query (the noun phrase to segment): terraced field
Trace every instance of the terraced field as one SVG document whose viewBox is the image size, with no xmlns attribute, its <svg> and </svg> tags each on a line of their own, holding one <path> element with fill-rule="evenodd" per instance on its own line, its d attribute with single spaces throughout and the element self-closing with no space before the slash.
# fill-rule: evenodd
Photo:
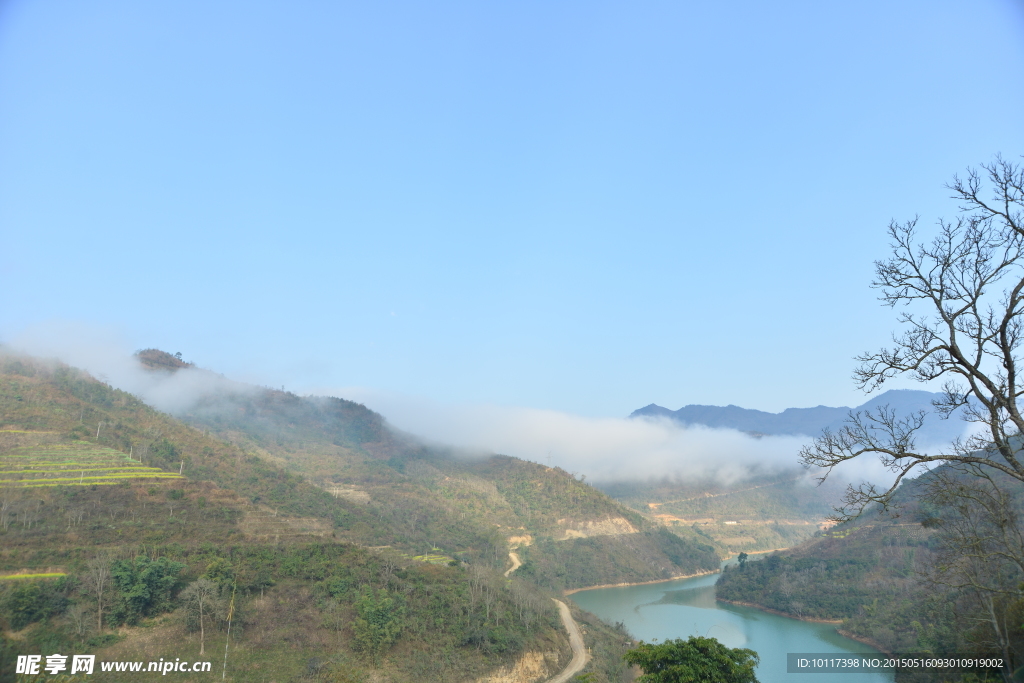
<svg viewBox="0 0 1024 683">
<path fill-rule="evenodd" d="M 109 485 L 132 479 L 183 479 L 181 475 L 167 472 L 155 467 L 147 467 L 121 452 L 83 441 L 66 443 L 53 443 L 17 447 L 0 455 L 0 487 L 25 488 L 33 487 Z"/>
</svg>

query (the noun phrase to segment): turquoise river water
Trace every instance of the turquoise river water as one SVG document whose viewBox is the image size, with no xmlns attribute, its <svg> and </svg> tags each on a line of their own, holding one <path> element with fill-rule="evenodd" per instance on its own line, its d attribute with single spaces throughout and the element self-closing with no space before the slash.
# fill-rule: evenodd
<svg viewBox="0 0 1024 683">
<path fill-rule="evenodd" d="M 787 653 L 877 654 L 878 650 L 835 633 L 836 625 L 807 622 L 776 615 L 759 610 L 716 601 L 714 585 L 720 575 L 705 576 L 647 585 L 592 589 L 579 592 L 570 596 L 580 607 L 597 615 L 609 623 L 622 622 L 635 638 L 647 641 L 681 638 L 697 635 L 716 638 L 729 647 L 744 647 L 756 651 L 760 657 L 757 676 L 760 683 L 795 681 L 806 683 L 821 679 L 830 683 L 892 683 L 892 674 L 870 673 L 787 674 Z"/>
</svg>

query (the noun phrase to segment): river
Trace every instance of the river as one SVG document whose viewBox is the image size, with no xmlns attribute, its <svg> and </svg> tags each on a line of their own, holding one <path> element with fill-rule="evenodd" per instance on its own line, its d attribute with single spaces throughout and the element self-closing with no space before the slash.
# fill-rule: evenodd
<svg viewBox="0 0 1024 683">
<path fill-rule="evenodd" d="M 622 622 L 636 639 L 648 641 L 681 638 L 697 635 L 716 638 L 727 646 L 750 648 L 761 656 L 756 676 L 761 683 L 774 683 L 794 680 L 809 683 L 815 678 L 815 674 L 787 674 L 787 653 L 878 653 L 874 648 L 836 634 L 835 625 L 807 622 L 776 615 L 759 610 L 716 601 L 714 587 L 719 574 L 646 585 L 593 589 L 574 593 L 570 598 L 580 606 L 610 623 Z M 878 673 L 831 673 L 824 677 L 830 683 L 892 683 L 893 675 Z"/>
</svg>

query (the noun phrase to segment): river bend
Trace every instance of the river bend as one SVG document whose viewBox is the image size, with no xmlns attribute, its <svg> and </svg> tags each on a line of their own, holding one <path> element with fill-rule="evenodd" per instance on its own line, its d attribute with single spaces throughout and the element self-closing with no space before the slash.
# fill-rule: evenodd
<svg viewBox="0 0 1024 683">
<path fill-rule="evenodd" d="M 760 683 L 775 683 L 794 680 L 810 683 L 814 674 L 786 674 L 787 653 L 794 652 L 878 654 L 876 649 L 835 633 L 835 625 L 800 621 L 751 608 L 715 601 L 714 587 L 718 574 L 654 584 L 585 590 L 572 594 L 571 599 L 584 609 L 593 613 L 610 623 L 622 622 L 635 638 L 647 641 L 681 638 L 697 635 L 716 638 L 729 647 L 745 647 L 756 651 L 761 656 L 757 676 Z M 828 683 L 892 683 L 893 675 L 877 673 L 831 673 L 826 676 Z"/>
</svg>

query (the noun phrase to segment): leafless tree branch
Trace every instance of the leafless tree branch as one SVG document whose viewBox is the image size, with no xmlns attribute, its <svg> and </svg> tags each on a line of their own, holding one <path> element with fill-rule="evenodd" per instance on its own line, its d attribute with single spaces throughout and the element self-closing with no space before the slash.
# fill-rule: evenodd
<svg viewBox="0 0 1024 683">
<path fill-rule="evenodd" d="M 902 224 L 894 221 L 888 228 L 892 250 L 891 258 L 876 262 L 875 286 L 884 305 L 901 308 L 898 318 L 903 331 L 893 336 L 893 346 L 860 355 L 854 378 L 859 387 L 870 392 L 896 377 L 910 377 L 923 383 L 945 378 L 943 397 L 933 403 L 935 412 L 946 419 L 956 414 L 979 427 L 974 436 L 955 442 L 941 453 L 928 454 L 918 449 L 914 436 L 924 423 L 924 413 L 900 419 L 888 408 L 850 415 L 846 425 L 836 432 L 826 432 L 800 453 L 805 466 L 823 469 L 822 481 L 840 464 L 865 455 L 876 455 L 895 478 L 893 485 L 881 489 L 869 484 L 851 487 L 835 518 L 841 522 L 857 516 L 870 504 L 889 505 L 897 488 L 908 475 L 946 462 L 996 472 L 1024 483 L 1024 465 L 1021 456 L 1024 421 L 1018 401 L 1024 393 L 1018 371 L 1024 321 L 1024 168 L 998 157 L 992 162 L 947 185 L 961 212 L 955 220 L 940 220 L 931 242 L 920 241 L 917 218 Z"/>
</svg>

